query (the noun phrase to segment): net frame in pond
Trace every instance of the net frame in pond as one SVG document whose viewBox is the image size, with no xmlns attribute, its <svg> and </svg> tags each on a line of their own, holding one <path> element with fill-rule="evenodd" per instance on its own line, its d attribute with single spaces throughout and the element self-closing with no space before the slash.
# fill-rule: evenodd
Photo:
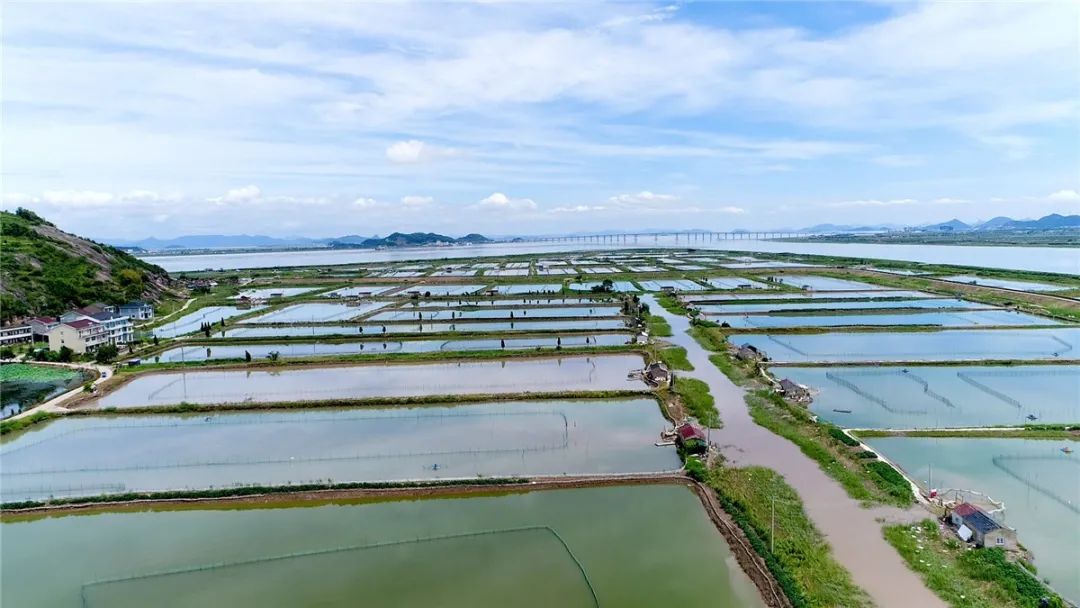
<svg viewBox="0 0 1080 608">
<path fill-rule="evenodd" d="M 824 357 L 828 358 L 841 356 L 846 357 L 865 357 L 867 361 L 886 360 L 893 361 L 897 357 L 911 357 L 918 361 L 927 354 L 924 350 L 909 352 L 870 353 L 853 351 L 810 352 L 802 349 L 784 340 L 787 336 L 768 334 L 764 334 L 764 338 L 803 357 Z M 1043 351 L 1015 351 L 1015 354 L 1034 354 L 1048 356 L 1059 357 L 1073 350 L 1075 346 L 1055 335 L 1049 334 L 1043 336 L 1061 345 L 1063 348 L 1059 350 Z M 970 355 L 974 358 L 998 357 L 1000 353 L 983 351 L 963 351 L 951 349 L 950 353 L 958 355 Z M 1004 331 L 1025 331 L 1022 327 Z M 1001 330 L 975 330 L 979 331 L 1003 331 Z"/>
<path fill-rule="evenodd" d="M 950 399 L 931 389 L 929 383 L 922 377 L 906 369 L 899 370 L 885 370 L 851 371 L 840 372 L 826 371 L 825 377 L 837 384 L 880 406 L 891 413 L 902 415 L 911 415 L 926 414 L 928 410 L 893 407 L 885 398 L 877 396 L 866 389 L 847 379 L 847 377 L 888 377 L 895 376 L 915 383 L 922 387 L 923 393 L 930 398 L 950 408 L 957 407 Z"/>
<path fill-rule="evenodd" d="M 978 380 L 977 378 L 1011 377 L 1062 376 L 1074 376 L 1080 381 L 1080 369 L 1044 369 L 1030 370 L 994 370 L 963 372 L 958 372 L 957 377 L 971 386 L 999 400 L 1020 410 L 1025 408 L 1021 401 Z"/>
<path fill-rule="evenodd" d="M 1008 462 L 1047 462 L 1066 463 L 1080 467 L 1080 460 L 1066 455 L 998 455 L 991 458 L 994 466 L 1017 481 L 1056 502 L 1076 514 L 1080 514 L 1080 506 L 1067 499 L 1053 490 L 1035 482 L 1008 466 Z"/>
<path fill-rule="evenodd" d="M 486 537 L 533 533 L 540 533 L 553 538 L 581 576 L 581 580 L 588 593 L 588 603 L 598 608 L 600 604 L 597 593 L 585 567 L 566 541 L 554 528 L 546 525 L 535 525 L 483 530 L 453 534 L 438 535 L 306 551 L 301 551 L 257 558 L 212 563 L 194 566 L 92 581 L 82 584 L 80 588 L 81 605 L 85 608 L 90 608 L 96 605 L 90 598 L 95 588 L 145 581 L 167 577 L 175 577 L 233 568 L 240 568 L 308 558 L 377 550 L 410 545 L 424 545 L 455 540 L 466 540 Z"/>
</svg>

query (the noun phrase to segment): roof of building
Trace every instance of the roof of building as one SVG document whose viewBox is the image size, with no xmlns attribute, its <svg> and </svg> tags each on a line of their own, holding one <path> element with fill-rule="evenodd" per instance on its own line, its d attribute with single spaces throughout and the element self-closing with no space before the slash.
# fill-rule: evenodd
<svg viewBox="0 0 1080 608">
<path fill-rule="evenodd" d="M 144 307 L 150 305 L 143 301 L 135 300 L 137 301 L 132 301 L 121 305 L 122 308 L 139 307 Z"/>
<path fill-rule="evenodd" d="M 988 515 L 976 506 L 969 503 L 962 503 L 954 509 L 954 513 L 958 514 L 969 528 L 985 533 L 1001 528 L 1001 526 Z"/>
<path fill-rule="evenodd" d="M 33 322 L 37 322 L 45 324 L 56 323 L 59 321 L 56 317 L 48 316 L 37 316 L 39 317 L 34 317 L 29 321 Z"/>
<path fill-rule="evenodd" d="M 77 329 L 85 329 L 94 326 L 98 325 L 98 323 L 91 319 L 84 319 L 73 320 L 64 324 L 68 326 Z"/>
<path fill-rule="evenodd" d="M 694 440 L 706 441 L 706 436 L 703 430 L 690 423 L 686 423 L 676 428 L 675 431 L 680 440 L 684 442 Z"/>
<path fill-rule="evenodd" d="M 126 318 L 128 316 L 117 313 L 112 313 L 104 311 L 88 315 L 99 321 L 104 321 L 116 319 Z"/>
</svg>

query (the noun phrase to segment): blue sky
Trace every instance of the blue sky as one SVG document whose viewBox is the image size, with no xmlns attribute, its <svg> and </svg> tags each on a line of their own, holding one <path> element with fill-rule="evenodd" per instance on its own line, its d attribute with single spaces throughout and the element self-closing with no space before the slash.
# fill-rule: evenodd
<svg viewBox="0 0 1080 608">
<path fill-rule="evenodd" d="M 422 2 L 234 3 L 6 3 L 3 18 L 3 203 L 36 209 L 69 230 L 99 238 L 165 237 L 199 232 L 321 236 L 427 230 L 449 233 L 552 233 L 593 229 L 798 227 L 821 223 L 915 223 L 1080 211 L 1080 5 L 1068 2 L 780 2 L 628 3 Z"/>
</svg>

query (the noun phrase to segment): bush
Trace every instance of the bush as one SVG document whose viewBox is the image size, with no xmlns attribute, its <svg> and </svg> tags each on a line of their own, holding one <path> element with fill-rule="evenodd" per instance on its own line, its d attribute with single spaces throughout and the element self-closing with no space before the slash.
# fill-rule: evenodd
<svg viewBox="0 0 1080 608">
<path fill-rule="evenodd" d="M 875 484 L 889 495 L 902 500 L 911 500 L 912 494 L 911 487 L 907 479 L 888 463 L 880 460 L 866 463 L 865 466 Z"/>
<path fill-rule="evenodd" d="M 850 447 L 855 447 L 860 445 L 860 442 L 843 432 L 840 428 L 831 425 L 827 427 L 828 434 L 834 439 L 839 442 Z"/>
<path fill-rule="evenodd" d="M 674 390 L 690 413 L 702 424 L 714 428 L 718 428 L 720 424 L 719 415 L 715 407 L 715 401 L 709 390 L 708 384 L 700 380 L 690 378 L 676 377 L 674 383 Z"/>
<path fill-rule="evenodd" d="M 687 474 L 696 481 L 703 482 L 707 479 L 707 471 L 704 465 L 699 458 L 690 456 L 685 459 L 684 467 Z"/>
<path fill-rule="evenodd" d="M 119 353 L 118 348 L 112 344 L 106 344 L 99 347 L 95 353 L 94 358 L 95 361 L 100 364 L 112 363 L 117 357 Z"/>
<path fill-rule="evenodd" d="M 855 458 L 872 460 L 877 458 L 877 454 L 870 450 L 863 450 L 854 454 Z"/>
</svg>

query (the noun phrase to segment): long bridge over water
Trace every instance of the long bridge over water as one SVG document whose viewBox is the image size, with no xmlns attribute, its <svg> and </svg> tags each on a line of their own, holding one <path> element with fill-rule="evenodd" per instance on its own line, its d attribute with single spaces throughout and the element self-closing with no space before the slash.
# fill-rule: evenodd
<svg viewBox="0 0 1080 608">
<path fill-rule="evenodd" d="M 693 232 L 679 231 L 669 232 L 647 232 L 586 235 L 541 236 L 515 238 L 513 242 L 570 242 L 593 243 L 619 243 L 658 242 L 661 238 L 668 239 L 674 238 L 675 242 L 702 243 L 726 240 L 760 240 L 812 236 L 810 233 L 774 231 L 741 231 L 733 232 L 711 231 L 697 231 Z"/>
</svg>

